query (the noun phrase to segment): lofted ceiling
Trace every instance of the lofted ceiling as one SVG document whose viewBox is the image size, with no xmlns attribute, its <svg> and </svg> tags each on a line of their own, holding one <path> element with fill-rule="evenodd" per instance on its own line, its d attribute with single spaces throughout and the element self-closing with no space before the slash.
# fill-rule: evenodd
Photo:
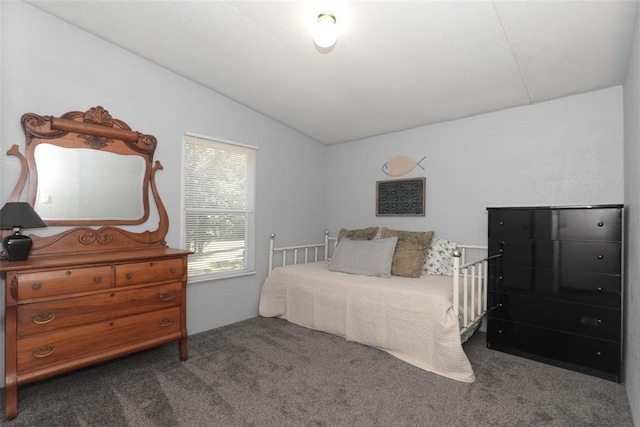
<svg viewBox="0 0 640 427">
<path fill-rule="evenodd" d="M 27 3 L 219 93 L 328 145 L 450 120 L 624 84 L 638 0 L 460 1 L 196 1 L 32 0 Z M 320 11 L 335 12 L 338 23 L 338 41 L 330 51 L 320 51 L 311 40 L 311 26 Z"/>
</svg>

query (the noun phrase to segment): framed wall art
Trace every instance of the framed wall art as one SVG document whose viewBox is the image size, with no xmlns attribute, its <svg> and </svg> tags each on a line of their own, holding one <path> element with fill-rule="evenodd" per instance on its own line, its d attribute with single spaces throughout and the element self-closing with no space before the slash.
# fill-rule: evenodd
<svg viewBox="0 0 640 427">
<path fill-rule="evenodd" d="M 421 178 L 382 181 L 377 181 L 376 186 L 376 216 L 425 216 L 425 191 L 426 177 L 419 177 Z"/>
</svg>

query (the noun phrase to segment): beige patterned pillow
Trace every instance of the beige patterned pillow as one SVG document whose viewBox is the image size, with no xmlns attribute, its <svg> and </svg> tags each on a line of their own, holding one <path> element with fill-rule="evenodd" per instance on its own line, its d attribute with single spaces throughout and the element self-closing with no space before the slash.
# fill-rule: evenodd
<svg viewBox="0 0 640 427">
<path fill-rule="evenodd" d="M 392 275 L 416 278 L 421 276 L 427 252 L 434 235 L 434 231 L 424 232 L 417 232 L 393 230 L 383 227 L 380 238 L 387 238 L 397 236 L 398 240 L 394 254 L 391 272 Z"/>
<path fill-rule="evenodd" d="M 376 236 L 378 229 L 377 225 L 376 227 L 370 227 L 362 229 L 357 229 L 349 230 L 341 228 L 338 235 L 338 244 L 341 239 L 345 237 L 351 240 L 372 240 Z"/>
</svg>

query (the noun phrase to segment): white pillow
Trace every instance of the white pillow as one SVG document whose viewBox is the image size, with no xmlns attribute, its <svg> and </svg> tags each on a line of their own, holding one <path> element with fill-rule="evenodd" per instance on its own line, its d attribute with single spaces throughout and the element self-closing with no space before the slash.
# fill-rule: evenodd
<svg viewBox="0 0 640 427">
<path fill-rule="evenodd" d="M 427 274 L 436 275 L 453 275 L 453 265 L 452 253 L 457 247 L 457 243 L 450 241 L 437 238 L 434 238 L 427 252 L 427 256 L 425 264 L 425 270 Z"/>
<path fill-rule="evenodd" d="M 393 258 L 398 237 L 394 237 L 374 240 L 351 240 L 347 238 L 343 238 L 337 246 L 328 267 L 330 271 L 334 271 L 369 276 L 390 277 Z"/>
</svg>

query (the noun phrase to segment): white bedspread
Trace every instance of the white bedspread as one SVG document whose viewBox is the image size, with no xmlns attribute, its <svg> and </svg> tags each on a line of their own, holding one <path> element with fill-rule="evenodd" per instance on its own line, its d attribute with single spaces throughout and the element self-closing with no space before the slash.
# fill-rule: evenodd
<svg viewBox="0 0 640 427">
<path fill-rule="evenodd" d="M 378 278 L 328 271 L 326 262 L 309 263 L 275 268 L 262 286 L 259 314 L 264 317 L 279 317 L 299 325 L 344 337 L 348 340 L 375 347 L 417 367 L 458 381 L 473 382 L 475 378 L 471 365 L 462 347 L 458 322 L 452 308 L 452 277 L 427 275 L 417 279 L 393 276 L 389 278 Z"/>
</svg>

